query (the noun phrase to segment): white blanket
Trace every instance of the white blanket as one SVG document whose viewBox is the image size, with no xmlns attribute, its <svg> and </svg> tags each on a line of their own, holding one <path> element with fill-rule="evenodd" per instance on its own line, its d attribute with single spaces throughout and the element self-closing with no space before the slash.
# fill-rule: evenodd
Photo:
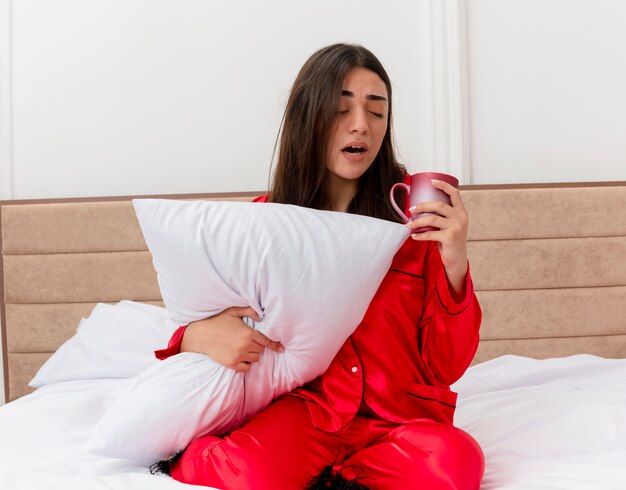
<svg viewBox="0 0 626 490">
<path fill-rule="evenodd" d="M 612 490 L 626 489 L 626 360 L 609 360 L 587 355 L 581 355 L 565 358 L 539 361 L 515 356 L 506 356 L 472 367 L 454 387 L 460 394 L 455 423 L 475 437 L 483 449 L 486 460 L 486 471 L 481 488 L 519 490 L 525 489 Z"/>
<path fill-rule="evenodd" d="M 540 361 L 512 356 L 505 356 L 471 368 L 453 388 L 460 393 L 455 424 L 471 433 L 483 447 L 486 459 L 486 470 L 482 489 L 536 490 L 551 489 L 591 490 L 604 489 L 626 489 L 626 360 L 608 360 L 590 356 L 578 356 Z M 182 485 L 163 475 L 151 476 L 147 469 L 124 461 L 96 456 L 85 452 L 85 446 L 93 427 L 122 388 L 124 379 L 57 382 L 43 387 L 31 394 L 0 408 L 0 489 L 23 490 L 42 489 L 77 490 L 96 489 L 121 490 L 207 488 Z"/>
<path fill-rule="evenodd" d="M 0 490 L 90 490 L 94 489 L 119 490 L 207 488 L 184 485 L 164 475 L 152 476 L 147 469 L 124 461 L 97 456 L 86 452 L 85 447 L 93 428 L 123 386 L 125 380 L 116 379 L 65 381 L 45 386 L 26 396 L 0 407 Z"/>
</svg>

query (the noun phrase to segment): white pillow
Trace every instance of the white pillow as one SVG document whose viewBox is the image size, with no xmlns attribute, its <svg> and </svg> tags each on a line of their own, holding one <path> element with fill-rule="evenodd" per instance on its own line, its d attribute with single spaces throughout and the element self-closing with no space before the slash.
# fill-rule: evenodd
<svg viewBox="0 0 626 490">
<path fill-rule="evenodd" d="M 115 305 L 97 304 L 87 319 L 82 319 L 75 335 L 65 342 L 48 360 L 39 370 L 29 384 L 34 389 L 54 382 L 84 379 L 111 378 L 126 378 L 134 376 L 156 363 L 153 351 L 166 344 L 176 327 L 168 317 L 165 308 L 131 301 L 123 301 Z"/>
<path fill-rule="evenodd" d="M 368 217 L 269 203 L 150 200 L 134 200 L 134 206 L 157 272 L 163 299 L 174 323 L 184 324 L 214 315 L 231 306 L 252 306 L 263 318 L 255 328 L 285 345 L 285 353 L 277 353 L 268 349 L 246 374 L 236 373 L 199 354 L 187 354 L 168 359 L 132 381 L 127 394 L 116 401 L 94 429 L 88 449 L 99 454 L 148 462 L 168 457 L 202 434 L 228 432 L 269 404 L 272 399 L 321 375 L 343 343 L 361 321 L 396 252 L 410 234 L 404 225 Z"/>
</svg>

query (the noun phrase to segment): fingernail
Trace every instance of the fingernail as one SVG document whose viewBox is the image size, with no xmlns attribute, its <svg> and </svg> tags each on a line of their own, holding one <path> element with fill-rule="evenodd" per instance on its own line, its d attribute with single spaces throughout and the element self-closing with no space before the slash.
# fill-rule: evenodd
<svg viewBox="0 0 626 490">
<path fill-rule="evenodd" d="M 414 212 L 416 211 L 416 206 L 412 206 L 414 207 L 409 208 L 409 212 L 413 213 Z"/>
<path fill-rule="evenodd" d="M 437 179 L 431 179 L 431 182 L 434 183 L 440 183 L 441 181 Z"/>
</svg>

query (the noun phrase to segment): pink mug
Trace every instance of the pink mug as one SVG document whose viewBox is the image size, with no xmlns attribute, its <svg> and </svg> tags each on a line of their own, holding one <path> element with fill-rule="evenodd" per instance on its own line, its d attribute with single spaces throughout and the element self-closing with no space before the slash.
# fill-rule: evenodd
<svg viewBox="0 0 626 490">
<path fill-rule="evenodd" d="M 401 210 L 395 201 L 394 196 L 394 191 L 399 188 L 405 189 L 409 197 L 407 210 L 412 207 L 420 203 L 432 201 L 439 201 L 451 205 L 450 196 L 444 192 L 432 186 L 431 179 L 444 181 L 458 188 L 459 183 L 457 178 L 447 174 L 432 172 L 421 172 L 412 175 L 410 181 L 410 185 L 403 183 L 397 183 L 393 185 L 390 191 L 390 196 L 391 204 L 402 219 L 407 223 L 421 216 L 429 215 L 434 213 L 423 213 L 415 214 L 411 213 L 410 218 Z M 425 226 L 412 231 L 412 233 L 421 233 L 421 232 L 438 230 L 438 228 L 430 226 Z"/>
</svg>

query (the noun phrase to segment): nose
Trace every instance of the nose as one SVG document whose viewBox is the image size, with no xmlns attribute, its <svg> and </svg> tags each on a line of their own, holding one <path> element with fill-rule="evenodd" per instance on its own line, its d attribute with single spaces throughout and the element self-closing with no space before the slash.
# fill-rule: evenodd
<svg viewBox="0 0 626 490">
<path fill-rule="evenodd" d="M 349 125 L 349 129 L 350 133 L 367 134 L 369 130 L 369 127 L 365 110 L 361 109 L 355 109 L 350 113 L 351 117 Z"/>
</svg>

